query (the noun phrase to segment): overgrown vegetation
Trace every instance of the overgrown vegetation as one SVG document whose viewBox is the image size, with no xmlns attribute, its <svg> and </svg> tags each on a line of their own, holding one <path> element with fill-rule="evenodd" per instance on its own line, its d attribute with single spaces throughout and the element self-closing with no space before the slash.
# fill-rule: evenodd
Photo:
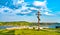
<svg viewBox="0 0 60 35">
<path fill-rule="evenodd" d="M 38 24 L 33 22 L 29 22 L 22 21 L 18 22 L 0 22 L 0 26 L 28 26 L 26 25 L 31 26 L 37 26 Z M 47 25 L 56 24 L 54 23 L 39 23 L 42 25 Z M 60 24 L 60 23 L 58 23 L 57 24 L 58 24 Z"/>
<path fill-rule="evenodd" d="M 0 35 L 60 35 L 60 33 L 58 32 L 52 31 L 42 30 L 38 31 L 33 29 L 29 30 L 31 29 L 22 29 L 18 30 L 0 30 Z"/>
<path fill-rule="evenodd" d="M 31 23 L 22 21 L 20 22 L 0 22 L 0 26 L 19 26 L 30 25 L 28 26 L 33 25 Z"/>
</svg>

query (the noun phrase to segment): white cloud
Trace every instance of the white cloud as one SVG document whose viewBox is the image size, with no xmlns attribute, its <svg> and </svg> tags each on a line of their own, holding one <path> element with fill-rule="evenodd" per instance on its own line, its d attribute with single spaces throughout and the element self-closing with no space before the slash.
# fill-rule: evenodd
<svg viewBox="0 0 60 35">
<path fill-rule="evenodd" d="M 40 2 L 42 1 L 35 1 L 34 0 L 33 5 L 38 6 L 45 6 L 46 5 L 46 1 Z"/>
<path fill-rule="evenodd" d="M 31 10 L 26 9 L 26 11 L 22 9 L 18 9 L 14 11 L 15 15 L 16 13 L 27 14 L 28 14 L 32 12 Z"/>
<path fill-rule="evenodd" d="M 24 0 L 13 0 L 13 4 L 16 5 L 20 4 L 24 2 Z"/>
<path fill-rule="evenodd" d="M 23 1 L 25 0 L 13 0 L 13 6 L 14 4 L 17 8 L 18 5 L 21 5 L 21 8 L 13 10 L 15 11 L 15 13 L 27 14 L 31 12 L 33 12 L 27 9 L 29 8 L 31 8 L 26 6 L 30 4 L 26 4 L 28 3 Z M 28 11 L 25 11 L 26 10 Z M 22 13 L 22 11 L 23 11 L 23 12 Z"/>
<path fill-rule="evenodd" d="M 5 13 L 4 10 L 8 10 L 8 13 L 5 14 L 7 14 L 11 12 L 14 14 L 19 13 L 23 14 L 27 14 L 33 11 L 29 10 L 28 11 L 28 7 L 24 7 L 17 9 L 14 10 L 7 7 L 2 7 L 4 8 L 0 8 L 0 13 L 4 13 L 3 14 Z M 25 10 L 26 10 L 26 11 L 25 12 Z M 23 11 L 23 12 L 22 13 L 22 11 Z"/>
<path fill-rule="evenodd" d="M 47 4 L 47 0 L 43 0 L 45 1 L 35 1 L 34 0 L 33 5 L 36 6 L 42 7 L 40 8 L 40 12 L 46 15 L 54 15 L 48 12 L 52 12 L 52 11 L 48 9 Z"/>
<path fill-rule="evenodd" d="M 0 12 L 3 13 L 4 13 L 4 10 L 8 10 L 8 12 L 12 12 L 13 10 L 7 7 L 2 7 L 1 9 L 0 7 Z"/>
<path fill-rule="evenodd" d="M 34 7 L 30 7 L 31 10 L 40 10 Z"/>
<path fill-rule="evenodd" d="M 27 10 L 27 12 L 23 11 L 25 12 L 19 12 L 22 14 L 28 14 L 32 12 L 33 11 Z"/>
<path fill-rule="evenodd" d="M 38 8 L 32 7 L 27 7 L 28 4 L 25 2 L 23 1 L 25 0 L 13 0 L 13 5 L 18 6 L 18 4 L 22 4 L 20 8 L 14 10 L 7 7 L 0 8 L 0 12 L 3 12 L 5 10 L 9 10 L 9 12 L 12 12 L 14 14 L 19 13 L 24 14 L 28 14 L 32 12 L 32 10 L 39 10 Z M 35 1 L 34 0 L 33 5 L 38 6 L 42 6 L 40 9 L 40 13 L 41 12 L 47 15 L 51 15 L 51 14 L 47 12 L 52 12 L 52 11 L 48 9 L 46 3 L 47 5 L 46 1 L 47 2 L 46 0 L 42 2 L 40 1 Z M 45 10 L 45 12 L 42 11 Z M 30 9 L 30 10 L 29 11 L 29 9 Z M 23 11 L 23 12 L 22 13 L 22 11 Z"/>
<path fill-rule="evenodd" d="M 33 4 L 34 6 L 38 6 L 44 9 L 48 9 L 47 6 L 47 1 L 46 0 L 44 1 L 34 1 Z"/>
<path fill-rule="evenodd" d="M 55 14 L 48 13 L 50 12 L 45 12 L 44 14 L 49 16 L 53 16 Z"/>
<path fill-rule="evenodd" d="M 31 7 L 25 7 L 28 5 L 25 1 L 24 3 L 24 0 L 13 0 L 13 5 L 17 6 L 16 7 L 20 4 L 22 4 L 20 8 L 13 10 L 15 9 L 11 9 L 7 7 L 4 7 L 0 8 L 0 12 L 3 13 L 1 12 L 5 13 L 2 11 L 6 10 L 10 10 L 8 11 L 11 12 L 14 14 L 19 13 L 23 14 L 27 14 L 33 11 L 27 9 Z M 22 12 L 23 9 L 24 12 Z M 26 10 L 28 11 L 25 11 Z"/>
<path fill-rule="evenodd" d="M 30 7 L 26 7 L 25 5 L 23 6 L 22 6 L 21 10 L 25 10 L 29 8 Z"/>
</svg>

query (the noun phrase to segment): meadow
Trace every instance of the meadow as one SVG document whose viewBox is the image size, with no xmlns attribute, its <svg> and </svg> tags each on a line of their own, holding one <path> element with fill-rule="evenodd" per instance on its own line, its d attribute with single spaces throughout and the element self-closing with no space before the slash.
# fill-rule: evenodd
<svg viewBox="0 0 60 35">
<path fill-rule="evenodd" d="M 55 30 L 55 29 L 50 29 L 44 30 L 38 30 L 40 31 L 33 29 L 19 29 L 9 30 L 3 29 L 5 30 L 0 30 L 0 35 L 60 35 L 60 32 L 59 32 L 60 29 L 57 29 L 56 30 L 58 30 L 58 31 L 53 31 L 53 30 Z M 52 31 L 51 31 L 48 30 L 52 30 Z"/>
</svg>

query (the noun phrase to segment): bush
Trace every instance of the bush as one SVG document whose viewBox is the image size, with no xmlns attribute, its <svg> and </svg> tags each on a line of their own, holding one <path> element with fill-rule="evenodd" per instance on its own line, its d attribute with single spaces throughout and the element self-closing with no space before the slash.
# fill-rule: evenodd
<svg viewBox="0 0 60 35">
<path fill-rule="evenodd" d="M 35 27 L 32 28 L 35 29 Z"/>
</svg>

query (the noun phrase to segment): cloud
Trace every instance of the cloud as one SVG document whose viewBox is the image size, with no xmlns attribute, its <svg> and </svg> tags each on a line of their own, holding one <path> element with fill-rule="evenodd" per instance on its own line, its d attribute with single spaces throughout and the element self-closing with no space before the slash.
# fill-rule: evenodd
<svg viewBox="0 0 60 35">
<path fill-rule="evenodd" d="M 20 13 L 20 14 L 30 14 L 31 12 L 33 12 L 33 10 L 37 10 L 37 11 L 40 10 L 41 13 L 44 13 L 48 15 L 50 15 L 50 14 L 48 14 L 49 12 L 53 12 L 47 8 L 47 1 L 45 0 L 45 1 L 37 1 L 37 0 L 32 3 L 33 5 L 32 7 L 27 7 L 27 5 L 29 5 L 29 3 L 25 2 L 24 0 L 13 0 L 13 4 L 15 7 L 18 7 L 20 5 L 21 7 L 19 7 L 18 9 L 12 9 L 8 7 L 2 7 L 2 8 L 0 8 L 0 11 L 2 13 L 3 12 L 4 13 L 4 11 L 8 11 L 8 13 L 11 13 L 12 12 L 13 14 Z M 39 9 L 33 6 L 42 7 Z M 34 12 L 36 12 L 34 11 Z M 30 4 L 31 5 L 31 4 Z M 45 12 L 46 12 L 46 13 Z M 47 12 L 48 12 L 48 13 Z"/>
<path fill-rule="evenodd" d="M 50 12 L 45 12 L 44 14 L 49 16 L 53 16 L 55 14 L 48 13 Z"/>
<path fill-rule="evenodd" d="M 27 3 L 25 2 L 23 1 L 25 0 L 13 0 L 13 5 L 17 6 L 16 7 L 20 5 L 21 3 L 21 7 L 20 7 L 17 9 L 12 9 L 8 7 L 5 7 L 5 6 L 1 8 L 0 7 L 0 12 L 3 13 L 6 11 L 11 12 L 14 14 L 18 13 L 23 14 L 27 14 L 33 11 L 29 10 L 27 10 L 31 7 L 27 7 Z"/>
<path fill-rule="evenodd" d="M 40 7 L 44 9 L 47 9 L 47 0 L 43 1 L 34 1 L 33 4 L 35 6 Z"/>
<path fill-rule="evenodd" d="M 23 1 L 25 0 L 13 0 L 13 6 L 14 4 L 17 8 L 20 4 L 21 7 L 17 9 L 15 9 L 15 13 L 26 14 L 31 13 L 29 12 L 33 12 L 31 10 L 27 10 L 31 8 L 26 6 L 30 4 L 26 4 L 28 3 Z"/>
<path fill-rule="evenodd" d="M 24 0 L 13 0 L 13 4 L 16 5 L 20 4 L 24 2 Z"/>
<path fill-rule="evenodd" d="M 40 10 L 34 7 L 30 7 L 31 10 Z"/>
<path fill-rule="evenodd" d="M 29 10 L 28 9 L 26 13 L 25 11 L 23 12 L 19 12 L 22 14 L 27 14 L 33 12 Z"/>
<path fill-rule="evenodd" d="M 52 11 L 48 9 L 47 4 L 47 0 L 43 0 L 45 1 L 35 1 L 34 0 L 33 5 L 41 8 L 38 10 L 42 13 L 44 13 L 46 15 L 54 15 L 48 12 L 52 12 Z"/>
<path fill-rule="evenodd" d="M 13 10 L 15 9 L 11 9 L 7 7 L 4 7 L 0 8 L 0 13 L 4 14 L 6 10 L 7 11 L 9 12 L 6 12 L 6 14 L 11 13 L 16 14 L 17 13 L 24 14 L 28 14 L 32 12 L 30 9 L 29 11 L 27 7 L 23 7 L 18 9 Z"/>
<path fill-rule="evenodd" d="M 13 10 L 7 7 L 2 7 L 1 9 L 0 7 L 0 12 L 3 13 L 4 13 L 4 11 L 12 12 Z"/>
<path fill-rule="evenodd" d="M 24 10 L 20 9 L 22 10 L 19 9 L 15 10 L 14 14 L 15 13 L 16 14 L 17 13 L 24 14 L 28 14 L 32 12 L 31 10 Z"/>
<path fill-rule="evenodd" d="M 34 4 L 36 6 L 45 6 L 46 2 L 44 1 L 45 2 L 38 1 L 34 1 L 33 5 Z"/>
</svg>

